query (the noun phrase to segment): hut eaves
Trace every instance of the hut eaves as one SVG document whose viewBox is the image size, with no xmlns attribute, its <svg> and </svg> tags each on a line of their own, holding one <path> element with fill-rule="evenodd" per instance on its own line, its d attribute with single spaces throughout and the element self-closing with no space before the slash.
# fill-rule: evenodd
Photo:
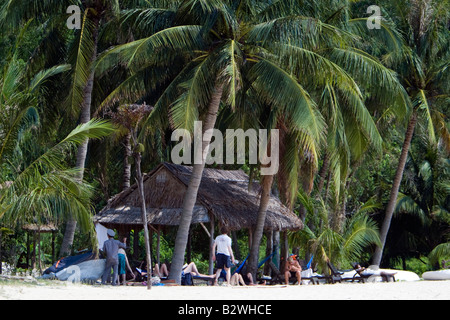
<svg viewBox="0 0 450 320">
<path fill-rule="evenodd" d="M 234 230 L 255 227 L 259 205 L 260 188 L 259 183 L 253 181 L 251 190 L 249 190 L 249 177 L 241 170 L 225 170 L 205 168 L 199 190 L 196 204 L 194 208 L 192 223 L 209 222 L 213 216 L 215 221 Z M 144 176 L 145 199 L 147 207 L 147 217 L 150 225 L 178 225 L 181 217 L 183 199 L 192 171 L 192 167 L 163 163 L 148 174 Z M 138 225 L 142 224 L 140 213 L 139 197 L 136 183 L 109 200 L 107 205 L 95 217 L 95 221 L 109 227 L 116 227 L 126 225 Z M 264 229 L 281 231 L 286 230 L 297 230 L 302 228 L 302 221 L 275 197 L 271 195 Z"/>
</svg>

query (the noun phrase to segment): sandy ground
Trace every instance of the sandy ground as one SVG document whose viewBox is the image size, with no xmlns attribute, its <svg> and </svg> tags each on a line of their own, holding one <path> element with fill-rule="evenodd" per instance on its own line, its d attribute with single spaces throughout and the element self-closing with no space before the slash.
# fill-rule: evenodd
<svg viewBox="0 0 450 320">
<path fill-rule="evenodd" d="M 320 285 L 284 286 L 227 287 L 223 286 L 218 287 L 198 286 L 191 287 L 177 286 L 165 286 L 153 287 L 150 291 L 145 287 L 123 287 L 99 286 L 59 283 L 42 285 L 0 284 L 0 300 L 131 300 L 246 300 L 375 300 L 450 300 L 450 281 L 416 281 L 414 282 L 378 283 L 351 283 Z"/>
</svg>

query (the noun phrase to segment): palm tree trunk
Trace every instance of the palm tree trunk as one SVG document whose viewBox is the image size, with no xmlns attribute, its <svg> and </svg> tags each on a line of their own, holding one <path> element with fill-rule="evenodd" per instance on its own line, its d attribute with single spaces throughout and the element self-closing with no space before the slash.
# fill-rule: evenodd
<svg viewBox="0 0 450 320">
<path fill-rule="evenodd" d="M 385 217 L 381 229 L 380 235 L 381 247 L 376 247 L 373 259 L 372 264 L 376 265 L 380 265 L 385 244 L 391 221 L 397 200 L 398 194 L 404 171 L 408 153 L 411 143 L 414 131 L 417 121 L 417 112 L 413 110 L 413 113 L 408 124 L 404 142 L 401 153 L 395 177 L 394 178 L 393 185 L 391 190 L 390 199 L 387 205 L 386 210 Z"/>
<path fill-rule="evenodd" d="M 324 187 L 325 179 L 326 176 L 329 168 L 330 162 L 329 152 L 325 152 L 324 158 L 323 160 L 323 164 L 319 172 L 319 180 L 317 189 L 316 194 L 317 197 L 320 197 L 323 187 Z"/>
<path fill-rule="evenodd" d="M 259 254 L 259 249 L 263 233 L 266 217 L 267 210 L 270 198 L 272 184 L 273 182 L 273 175 L 268 175 L 266 176 L 262 176 L 261 187 L 262 188 L 257 220 L 254 232 L 253 233 L 253 238 L 251 247 L 249 261 L 248 270 L 252 275 L 254 280 L 256 278 L 257 267 Z"/>
<path fill-rule="evenodd" d="M 91 107 L 92 95 L 94 84 L 94 77 L 95 73 L 93 67 L 83 92 L 83 101 L 80 119 L 81 124 L 88 123 L 91 119 Z M 60 251 L 60 257 L 70 254 L 71 249 L 73 242 L 77 224 L 75 217 L 71 216 L 67 222 L 64 236 Z M 77 179 L 82 183 L 84 175 L 85 164 L 89 140 L 87 138 L 78 148 L 76 160 L 76 167 L 79 171 Z M 92 66 L 97 56 L 98 42 L 98 21 L 95 29 L 94 27 L 93 36 L 94 45 L 93 54 L 91 60 L 91 64 Z"/>
<path fill-rule="evenodd" d="M 196 164 L 194 163 L 191 176 L 188 187 L 183 200 L 183 209 L 177 234 L 169 277 L 169 279 L 174 280 L 178 283 L 181 283 L 181 274 L 184 261 L 186 248 L 193 211 L 193 209 L 197 199 L 198 190 L 200 185 L 205 164 L 205 159 L 211 140 L 211 135 L 204 135 L 205 131 L 209 130 L 214 128 L 218 112 L 223 91 L 223 83 L 217 83 L 209 105 L 208 110 L 203 127 L 202 152 L 202 160 L 200 164 Z"/>
</svg>

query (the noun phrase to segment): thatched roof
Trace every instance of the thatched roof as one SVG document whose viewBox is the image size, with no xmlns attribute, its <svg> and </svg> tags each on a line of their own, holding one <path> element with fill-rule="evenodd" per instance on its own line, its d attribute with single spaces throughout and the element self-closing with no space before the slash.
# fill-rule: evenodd
<svg viewBox="0 0 450 320">
<path fill-rule="evenodd" d="M 43 225 L 35 224 L 27 224 L 22 226 L 22 229 L 27 231 L 31 231 L 43 233 L 47 233 L 52 232 L 58 230 L 58 229 L 53 223 L 49 223 L 47 224 L 41 224 Z"/>
<path fill-rule="evenodd" d="M 205 168 L 203 174 L 193 215 L 192 223 L 209 222 L 212 215 L 217 222 L 234 230 L 256 226 L 257 215 L 259 206 L 259 193 L 260 187 L 257 182 L 252 183 L 252 190 L 249 191 L 249 177 L 241 170 L 222 170 Z M 183 197 L 188 185 L 190 176 L 192 172 L 192 167 L 163 163 L 144 177 L 144 186 L 148 220 L 151 225 L 179 225 L 182 209 Z M 107 206 L 95 216 L 95 221 L 111 228 L 115 228 L 125 225 L 137 225 L 142 224 L 140 216 L 139 193 L 135 184 L 109 200 Z M 272 196 L 268 208 L 265 228 L 271 230 L 296 230 L 302 228 L 302 222 L 297 216 L 279 201 L 276 197 Z"/>
</svg>

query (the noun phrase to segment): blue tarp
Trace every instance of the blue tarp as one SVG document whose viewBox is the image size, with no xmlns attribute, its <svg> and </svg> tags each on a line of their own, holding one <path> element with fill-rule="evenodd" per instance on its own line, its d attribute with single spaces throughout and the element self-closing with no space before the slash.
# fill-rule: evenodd
<svg viewBox="0 0 450 320">
<path fill-rule="evenodd" d="M 72 265 L 76 265 L 86 261 L 92 260 L 95 258 L 95 254 L 91 251 L 86 252 L 86 253 L 74 256 L 69 256 L 61 259 L 56 262 L 50 267 L 44 271 L 44 274 L 47 274 L 56 273 Z"/>
</svg>

